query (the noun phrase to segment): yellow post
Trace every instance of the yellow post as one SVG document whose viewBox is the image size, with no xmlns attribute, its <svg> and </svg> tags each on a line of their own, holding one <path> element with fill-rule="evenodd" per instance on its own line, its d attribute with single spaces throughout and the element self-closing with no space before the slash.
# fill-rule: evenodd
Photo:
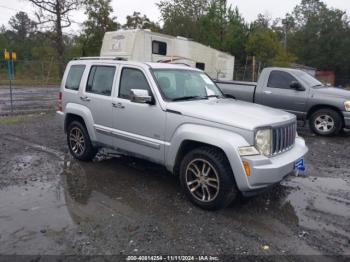
<svg viewBox="0 0 350 262">
<path fill-rule="evenodd" d="M 10 58 L 10 53 L 9 52 L 5 50 L 4 53 L 4 58 L 5 60 L 9 60 Z"/>
<path fill-rule="evenodd" d="M 15 61 L 17 59 L 17 55 L 16 52 L 11 52 L 11 59 Z"/>
</svg>

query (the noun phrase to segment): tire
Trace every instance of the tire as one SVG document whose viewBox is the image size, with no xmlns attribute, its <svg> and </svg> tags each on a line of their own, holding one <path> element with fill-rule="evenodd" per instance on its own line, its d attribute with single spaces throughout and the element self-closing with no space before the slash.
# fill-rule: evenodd
<svg viewBox="0 0 350 262">
<path fill-rule="evenodd" d="M 343 122 L 341 117 L 338 112 L 334 110 L 325 108 L 326 109 L 322 109 L 318 110 L 311 115 L 310 121 L 309 123 L 312 131 L 316 134 L 323 136 L 333 136 L 338 134 L 341 130 L 343 126 Z"/>
<path fill-rule="evenodd" d="M 97 152 L 97 149 L 93 147 L 88 133 L 85 126 L 81 122 L 77 121 L 73 121 L 68 125 L 67 134 L 67 142 L 69 149 L 69 150 L 73 157 L 79 160 L 84 161 L 91 161 L 95 156 Z M 78 145 L 76 141 L 78 140 L 79 139 Z"/>
<path fill-rule="evenodd" d="M 216 210 L 221 209 L 229 205 L 236 198 L 238 191 L 233 173 L 226 157 L 222 151 L 211 147 L 201 147 L 191 151 L 185 155 L 180 164 L 180 182 L 183 190 L 190 201 L 201 208 L 208 210 Z M 204 166 L 204 173 L 199 170 L 203 170 L 203 164 Z M 208 175 L 203 174 L 208 172 Z M 194 190 L 192 193 L 190 189 Z"/>
</svg>

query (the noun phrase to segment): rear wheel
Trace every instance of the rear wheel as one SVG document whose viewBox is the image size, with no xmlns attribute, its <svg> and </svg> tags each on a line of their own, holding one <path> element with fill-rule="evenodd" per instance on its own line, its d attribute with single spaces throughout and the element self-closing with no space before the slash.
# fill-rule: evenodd
<svg viewBox="0 0 350 262">
<path fill-rule="evenodd" d="M 313 113 L 310 119 L 310 126 L 313 132 L 319 135 L 326 136 L 332 136 L 338 134 L 342 128 L 343 124 L 342 119 L 338 112 L 335 111 L 331 109 L 320 109 Z"/>
<path fill-rule="evenodd" d="M 86 161 L 91 161 L 95 156 L 97 152 L 97 149 L 93 147 L 88 133 L 85 126 L 80 122 L 78 121 L 73 121 L 68 125 L 67 134 L 67 141 L 70 152 L 73 156 L 75 158 L 79 160 Z"/>
<path fill-rule="evenodd" d="M 209 147 L 201 147 L 186 154 L 181 163 L 180 170 L 180 179 L 181 185 L 186 195 L 190 200 L 191 202 L 204 209 L 211 210 L 215 210 L 223 208 L 230 204 L 235 198 L 238 192 L 232 171 L 224 153 L 217 149 Z"/>
</svg>

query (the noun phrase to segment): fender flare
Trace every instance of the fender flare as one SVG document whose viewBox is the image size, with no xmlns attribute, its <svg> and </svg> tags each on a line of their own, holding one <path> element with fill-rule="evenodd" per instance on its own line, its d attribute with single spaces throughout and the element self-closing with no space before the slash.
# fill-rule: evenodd
<svg viewBox="0 0 350 262">
<path fill-rule="evenodd" d="M 170 145 L 166 151 L 165 161 L 167 169 L 172 172 L 174 169 L 178 153 L 181 146 L 184 141 L 191 141 L 208 144 L 220 148 L 224 152 L 231 166 L 237 185 L 243 185 L 249 183 L 244 171 L 244 169 L 241 158 L 238 151 L 238 147 L 249 146 L 249 144 L 244 137 L 234 132 L 213 127 L 193 124 L 184 124 L 177 129 L 173 135 Z"/>
<path fill-rule="evenodd" d="M 65 108 L 65 125 L 66 123 L 66 118 L 68 114 L 73 114 L 82 117 L 83 121 L 84 119 L 85 125 L 86 127 L 91 140 L 94 141 L 96 141 L 96 136 L 94 128 L 94 121 L 90 109 L 85 106 L 79 104 L 69 103 L 68 103 Z"/>
</svg>

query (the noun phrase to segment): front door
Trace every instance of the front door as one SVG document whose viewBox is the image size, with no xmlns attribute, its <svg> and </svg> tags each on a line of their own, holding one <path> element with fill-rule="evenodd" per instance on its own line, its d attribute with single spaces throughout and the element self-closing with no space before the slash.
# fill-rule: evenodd
<svg viewBox="0 0 350 262">
<path fill-rule="evenodd" d="M 146 74 L 141 68 L 129 66 L 125 66 L 120 69 L 119 87 L 118 92 L 113 101 L 114 130 L 115 146 L 118 148 L 149 159 L 159 163 L 164 163 L 164 148 L 165 144 L 164 140 L 165 120 L 166 114 L 154 98 L 154 104 L 143 104 L 130 101 L 130 93 L 131 89 L 139 89 L 146 90 L 153 96 L 151 86 Z"/>
<path fill-rule="evenodd" d="M 271 71 L 271 72 L 267 83 L 257 96 L 256 103 L 284 110 L 294 114 L 301 120 L 304 116 L 304 112 L 306 111 L 306 107 L 308 95 L 308 89 L 301 91 L 291 88 L 290 86 L 293 81 L 297 81 L 298 82 L 296 78 L 287 72 L 276 70 Z"/>
</svg>

